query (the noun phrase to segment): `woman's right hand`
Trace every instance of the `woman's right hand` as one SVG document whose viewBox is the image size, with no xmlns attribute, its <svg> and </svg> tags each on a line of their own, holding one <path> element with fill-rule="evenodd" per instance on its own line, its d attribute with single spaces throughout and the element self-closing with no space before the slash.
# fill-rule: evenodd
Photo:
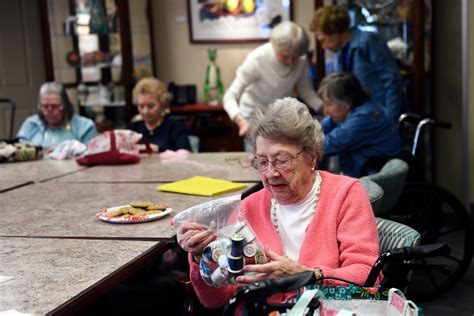
<svg viewBox="0 0 474 316">
<path fill-rule="evenodd" d="M 200 224 L 192 222 L 186 222 L 181 224 L 177 231 L 177 241 L 181 248 L 186 251 L 194 255 L 201 255 L 203 250 L 210 242 L 214 241 L 218 237 L 214 231 L 208 229 L 204 226 Z"/>
<path fill-rule="evenodd" d="M 241 136 L 243 137 L 247 135 L 249 127 L 249 122 L 240 114 L 238 114 L 235 118 L 234 120 L 237 125 L 238 125 L 239 129 L 239 136 Z"/>
</svg>

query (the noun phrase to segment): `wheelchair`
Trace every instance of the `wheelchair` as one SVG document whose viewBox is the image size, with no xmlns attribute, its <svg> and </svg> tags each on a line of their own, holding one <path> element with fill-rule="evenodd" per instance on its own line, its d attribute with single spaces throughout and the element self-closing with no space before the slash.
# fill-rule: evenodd
<svg viewBox="0 0 474 316">
<path fill-rule="evenodd" d="M 324 277 L 320 279 L 316 279 L 315 273 L 309 271 L 276 279 L 265 280 L 244 286 L 237 290 L 224 308 L 223 315 L 233 315 L 240 304 L 243 304 L 243 315 L 267 315 L 275 310 L 281 313 L 287 312 L 295 303 L 288 303 L 276 304 L 267 302 L 267 298 L 276 293 L 296 291 L 306 286 L 314 285 L 319 281 L 327 279 L 334 279 L 360 286 L 370 287 L 375 285 L 380 272 L 383 271 L 385 277 L 380 285 L 385 288 L 405 288 L 410 282 L 409 278 L 410 272 L 413 268 L 413 260 L 425 259 L 432 257 L 449 255 L 450 250 L 448 244 L 440 243 L 442 244 L 427 245 L 399 248 L 388 251 L 382 254 L 375 262 L 364 284 L 356 284 L 341 279 L 329 277 Z M 319 306 L 319 299 L 313 298 L 308 307 L 305 315 L 313 315 L 313 313 Z"/>
<path fill-rule="evenodd" d="M 407 181 L 395 206 L 381 217 L 407 225 L 421 233 L 421 245 L 443 242 L 449 245 L 452 251 L 449 255 L 430 258 L 415 259 L 417 264 L 414 270 L 413 275 L 414 282 L 407 294 L 411 298 L 420 301 L 437 297 L 449 289 L 464 276 L 471 263 L 473 253 L 474 241 L 472 221 L 467 210 L 461 201 L 449 191 L 427 180 L 424 169 L 425 163 L 420 152 L 427 149 L 421 144 L 421 139 L 429 139 L 434 127 L 451 129 L 451 124 L 415 114 L 407 113 L 401 115 L 399 119 L 399 130 L 404 148 L 404 154 L 401 158 L 407 162 L 409 166 Z M 382 157 L 371 160 L 368 164 L 367 171 L 379 169 L 388 159 Z"/>
</svg>

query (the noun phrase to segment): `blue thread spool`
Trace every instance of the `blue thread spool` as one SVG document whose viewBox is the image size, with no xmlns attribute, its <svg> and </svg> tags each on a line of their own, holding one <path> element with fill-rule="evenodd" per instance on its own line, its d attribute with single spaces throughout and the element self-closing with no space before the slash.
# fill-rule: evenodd
<svg viewBox="0 0 474 316">
<path fill-rule="evenodd" d="M 200 265 L 200 269 L 202 273 L 202 274 L 207 275 L 205 276 L 210 277 L 211 273 L 212 273 L 211 269 L 208 265 L 204 260 L 201 260 Z"/>
<path fill-rule="evenodd" d="M 245 237 L 241 234 L 236 233 L 231 236 L 231 243 L 232 241 L 231 248 L 231 253 L 230 255 L 235 258 L 241 258 L 243 255 L 243 249 L 244 245 Z"/>
<path fill-rule="evenodd" d="M 256 238 L 252 232 L 252 231 L 248 226 L 244 224 L 237 232 L 238 233 L 244 236 L 244 244 L 248 244 L 252 242 Z"/>
<path fill-rule="evenodd" d="M 202 254 L 202 258 L 207 262 L 211 262 L 212 260 L 212 254 L 213 250 L 211 246 L 212 245 L 209 245 L 205 247 Z"/>
<path fill-rule="evenodd" d="M 233 273 L 235 273 L 233 274 L 242 272 L 244 265 L 245 262 L 243 257 L 236 258 L 231 256 L 229 256 L 228 258 L 227 256 L 228 268 L 229 272 Z"/>
</svg>

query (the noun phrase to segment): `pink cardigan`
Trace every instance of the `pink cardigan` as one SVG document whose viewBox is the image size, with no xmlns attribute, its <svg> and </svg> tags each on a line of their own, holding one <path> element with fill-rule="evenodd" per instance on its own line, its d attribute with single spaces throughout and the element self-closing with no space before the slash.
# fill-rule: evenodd
<svg viewBox="0 0 474 316">
<path fill-rule="evenodd" d="M 374 215 L 367 194 L 357 179 L 336 175 L 321 171 L 322 182 L 320 190 L 320 197 L 316 208 L 315 215 L 307 228 L 305 238 L 302 245 L 298 262 L 310 268 L 321 268 L 325 276 L 332 276 L 363 284 L 373 264 L 379 255 L 379 240 Z M 264 189 L 242 200 L 241 208 L 261 243 L 279 254 L 283 254 L 281 240 L 270 220 L 270 193 Z M 236 286 L 225 286 L 218 288 L 211 287 L 205 284 L 200 275 L 198 265 L 190 259 L 190 276 L 197 295 L 202 304 L 209 308 L 216 308 L 225 305 L 236 290 Z M 271 302 L 281 302 L 286 300 L 289 294 L 277 294 L 272 297 Z M 323 284 L 328 285 L 340 284 L 336 281 L 325 280 Z"/>
</svg>

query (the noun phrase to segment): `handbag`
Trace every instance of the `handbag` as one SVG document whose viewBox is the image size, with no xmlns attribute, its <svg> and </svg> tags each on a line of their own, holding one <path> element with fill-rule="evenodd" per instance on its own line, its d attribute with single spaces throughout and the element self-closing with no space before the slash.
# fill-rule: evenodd
<svg viewBox="0 0 474 316">
<path fill-rule="evenodd" d="M 107 131 L 97 136 L 91 140 L 84 155 L 76 159 L 76 162 L 81 165 L 91 166 L 94 165 L 110 165 L 133 164 L 140 162 L 139 149 L 136 143 L 142 138 L 142 134 L 129 130 L 119 130 Z"/>
</svg>

